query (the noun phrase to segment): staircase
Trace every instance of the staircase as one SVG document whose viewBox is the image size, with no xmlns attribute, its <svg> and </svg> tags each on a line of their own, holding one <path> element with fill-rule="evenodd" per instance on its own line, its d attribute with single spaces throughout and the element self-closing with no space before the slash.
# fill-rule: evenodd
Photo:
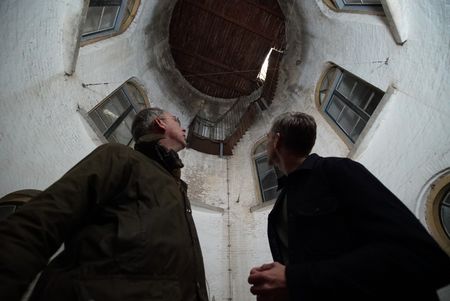
<svg viewBox="0 0 450 301">
<path fill-rule="evenodd" d="M 232 155 L 232 151 L 234 147 L 253 123 L 259 111 L 267 109 L 272 103 L 275 93 L 278 77 L 278 68 L 283 54 L 275 51 L 270 54 L 268 69 L 265 82 L 259 93 L 252 97 L 238 98 L 231 108 L 218 119 L 213 121 L 202 117 L 197 114 L 189 126 L 188 142 L 188 146 L 193 149 L 209 154 L 224 156 Z"/>
</svg>

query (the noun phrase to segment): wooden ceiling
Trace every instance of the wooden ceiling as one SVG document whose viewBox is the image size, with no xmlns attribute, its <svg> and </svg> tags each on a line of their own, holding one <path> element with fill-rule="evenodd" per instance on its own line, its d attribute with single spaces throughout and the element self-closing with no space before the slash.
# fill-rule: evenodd
<svg viewBox="0 0 450 301">
<path fill-rule="evenodd" d="M 198 90 L 208 95 L 221 98 L 234 98 L 250 94 L 263 84 L 257 77 L 266 56 L 272 47 L 283 51 L 285 44 L 285 18 L 276 0 L 178 0 L 173 12 L 170 27 L 169 43 L 176 66 L 190 84 Z"/>
</svg>

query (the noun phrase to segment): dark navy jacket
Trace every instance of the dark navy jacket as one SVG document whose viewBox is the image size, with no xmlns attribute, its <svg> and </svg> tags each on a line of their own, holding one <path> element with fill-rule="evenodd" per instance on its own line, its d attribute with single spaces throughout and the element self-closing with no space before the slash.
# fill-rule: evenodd
<svg viewBox="0 0 450 301">
<path fill-rule="evenodd" d="M 367 170 L 361 164 L 346 158 L 324 158 L 312 153 L 297 170 L 279 180 L 280 194 L 272 211 L 269 216 L 268 229 L 269 242 L 274 260 L 283 263 L 278 235 L 275 229 L 276 220 L 279 215 L 280 203 L 287 193 L 288 233 L 288 263 L 286 267 L 287 283 L 291 300 L 419 300 L 428 301 L 437 300 L 436 289 L 450 283 L 450 259 L 440 248 L 420 222 L 404 204 Z"/>
</svg>

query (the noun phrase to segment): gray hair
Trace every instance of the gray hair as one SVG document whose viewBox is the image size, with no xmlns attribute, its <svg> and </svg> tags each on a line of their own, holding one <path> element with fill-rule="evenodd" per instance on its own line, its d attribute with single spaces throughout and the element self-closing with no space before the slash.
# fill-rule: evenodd
<svg viewBox="0 0 450 301">
<path fill-rule="evenodd" d="M 158 117 L 162 115 L 165 111 L 159 108 L 156 107 L 152 108 L 146 108 L 137 113 L 133 121 L 131 130 L 134 140 L 137 141 L 142 136 L 149 133 L 156 132 L 157 128 L 154 121 Z"/>
<path fill-rule="evenodd" d="M 290 150 L 302 156 L 307 156 L 310 152 L 315 143 L 316 135 L 316 124 L 314 118 L 307 114 L 300 112 L 289 112 L 278 116 L 274 121 L 271 130 L 272 133 L 279 133 L 281 145 Z"/>
</svg>

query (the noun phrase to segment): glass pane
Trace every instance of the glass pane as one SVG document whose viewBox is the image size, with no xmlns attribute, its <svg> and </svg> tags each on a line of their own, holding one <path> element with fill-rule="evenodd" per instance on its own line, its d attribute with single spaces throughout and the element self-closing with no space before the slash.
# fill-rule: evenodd
<svg viewBox="0 0 450 301">
<path fill-rule="evenodd" d="M 83 27 L 83 34 L 91 33 L 97 31 L 99 27 L 99 23 L 101 18 L 103 8 L 101 7 L 89 7 L 85 21 Z"/>
<path fill-rule="evenodd" d="M 130 104 L 121 90 L 119 90 L 108 99 L 98 110 L 100 116 L 105 123 L 105 125 L 109 128 L 120 115 L 127 109 Z"/>
<path fill-rule="evenodd" d="M 353 89 L 357 83 L 357 79 L 347 73 L 344 73 L 340 82 L 337 88 L 338 91 L 344 96 L 348 99 L 350 100 Z"/>
<path fill-rule="evenodd" d="M 364 128 L 366 124 L 366 122 L 362 119 L 360 118 L 352 132 L 350 133 L 350 137 L 353 142 L 355 142 L 361 133 Z"/>
<path fill-rule="evenodd" d="M 450 238 L 450 207 L 445 206 L 441 206 L 441 211 L 440 213 L 443 226 L 445 231 Z"/>
<path fill-rule="evenodd" d="M 383 96 L 383 94 L 382 93 L 374 92 L 374 95 L 365 109 L 366 113 L 370 115 L 372 115 L 374 111 L 380 102 Z"/>
<path fill-rule="evenodd" d="M 340 115 L 345 106 L 343 102 L 339 100 L 339 98 L 335 96 L 333 96 L 328 105 L 326 109 L 326 112 L 336 121 L 338 120 Z"/>
<path fill-rule="evenodd" d="M 108 7 L 104 7 L 103 17 L 102 18 L 99 30 L 104 30 L 113 29 L 115 25 L 116 18 L 119 11 L 120 6 L 106 6 Z"/>
<path fill-rule="evenodd" d="M 256 159 L 256 163 L 258 175 L 260 176 L 260 178 L 269 171 L 272 167 L 268 165 L 268 160 L 267 156 L 266 156 Z"/>
<path fill-rule="evenodd" d="M 362 3 L 368 5 L 381 5 L 381 1 L 379 0 L 362 0 Z"/>
<path fill-rule="evenodd" d="M 344 3 L 347 4 L 351 4 L 353 5 L 358 4 L 362 4 L 361 0 L 344 0 Z"/>
<path fill-rule="evenodd" d="M 0 206 L 0 220 L 1 220 L 7 217 L 11 214 L 15 212 L 16 208 L 16 206 L 14 205 L 2 205 L 4 206 Z"/>
<path fill-rule="evenodd" d="M 443 205 L 444 204 L 448 206 L 450 206 L 450 190 L 446 195 L 443 201 Z"/>
<path fill-rule="evenodd" d="M 114 136 L 117 142 L 123 144 L 128 145 L 128 144 L 132 138 L 131 129 L 131 125 L 135 115 L 133 111 L 130 111 L 130 112 L 127 116 L 114 131 L 112 135 L 110 136 Z"/>
<path fill-rule="evenodd" d="M 98 113 L 96 110 L 89 113 L 89 115 L 94 122 L 98 129 L 103 133 L 107 130 L 107 128 L 105 124 L 98 114 Z"/>
<path fill-rule="evenodd" d="M 338 123 L 345 132 L 349 135 L 352 131 L 359 119 L 359 116 L 353 111 L 348 107 L 345 107 L 340 117 L 337 121 Z"/>
<path fill-rule="evenodd" d="M 276 199 L 277 195 L 277 187 L 270 189 L 263 192 L 263 201 L 265 202 L 270 201 Z"/>
<path fill-rule="evenodd" d="M 264 190 L 270 189 L 274 187 L 277 187 L 277 177 L 274 169 L 272 167 L 272 169 L 262 176 L 261 183 L 263 191 Z"/>
<path fill-rule="evenodd" d="M 371 89 L 362 83 L 360 82 L 355 82 L 355 86 L 353 92 L 350 97 L 349 100 L 360 108 L 364 109 L 368 103 L 369 99 L 371 99 L 372 93 L 373 95 L 372 89 Z"/>
</svg>

